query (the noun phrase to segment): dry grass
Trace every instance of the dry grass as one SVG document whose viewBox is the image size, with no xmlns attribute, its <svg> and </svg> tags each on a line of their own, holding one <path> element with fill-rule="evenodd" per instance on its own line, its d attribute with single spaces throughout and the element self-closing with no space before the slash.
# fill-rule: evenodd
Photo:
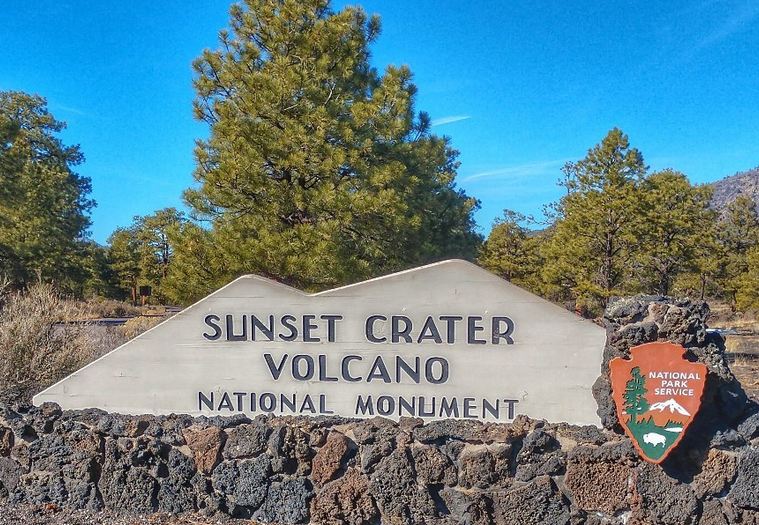
<svg viewBox="0 0 759 525">
<path fill-rule="evenodd" d="M 55 326 L 56 322 L 78 319 L 81 314 L 81 307 L 77 302 L 65 300 L 48 285 L 39 283 L 24 293 L 18 292 L 6 295 L 0 317 L 0 384 L 25 388 L 28 384 L 38 385 L 49 384 L 61 378 L 68 372 L 98 356 L 99 348 L 92 344 L 86 325 L 71 325 Z"/>
<path fill-rule="evenodd" d="M 123 325 L 117 328 L 120 334 L 121 334 L 125 341 L 129 340 L 155 326 L 165 319 L 162 317 L 153 317 L 141 316 L 130 319 Z"/>
<path fill-rule="evenodd" d="M 739 357 L 729 366 L 741 384 L 747 394 L 756 401 L 759 402 L 759 359 L 747 359 Z"/>
<path fill-rule="evenodd" d="M 125 302 L 102 298 L 97 298 L 84 302 L 78 302 L 83 314 L 79 319 L 118 318 L 139 316 L 141 313 L 141 309 Z"/>
<path fill-rule="evenodd" d="M 0 392 L 13 392 L 12 396 L 26 400 L 35 392 L 55 382 L 159 322 L 160 318 L 137 318 L 120 327 L 114 328 L 105 327 L 86 322 L 69 323 L 99 317 L 107 311 L 114 312 L 113 304 L 106 302 L 91 303 L 71 300 L 59 295 L 51 285 L 38 284 L 23 292 L 8 293 L 3 296 L 0 312 Z"/>
<path fill-rule="evenodd" d="M 710 314 L 708 320 L 708 326 L 715 328 L 728 328 L 736 330 L 743 333 L 759 333 L 759 314 L 755 311 L 742 312 L 733 310 L 728 303 L 715 302 L 709 302 L 710 310 Z"/>
<path fill-rule="evenodd" d="M 725 337 L 725 344 L 727 356 L 731 369 L 745 390 L 753 398 L 759 401 L 759 314 L 754 311 L 744 312 L 734 311 L 728 303 L 710 302 L 710 315 L 708 321 L 709 327 L 714 328 L 728 329 L 734 331 Z"/>
<path fill-rule="evenodd" d="M 731 369 L 747 393 L 753 398 L 759 400 L 759 336 L 755 335 L 727 335 L 725 343 L 727 356 Z"/>
</svg>

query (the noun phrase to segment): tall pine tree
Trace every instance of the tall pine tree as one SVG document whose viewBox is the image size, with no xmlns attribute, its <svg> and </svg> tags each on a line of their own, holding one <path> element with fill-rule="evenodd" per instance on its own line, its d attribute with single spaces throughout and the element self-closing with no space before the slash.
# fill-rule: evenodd
<svg viewBox="0 0 759 525">
<path fill-rule="evenodd" d="M 734 306 L 737 302 L 738 289 L 745 288 L 746 280 L 743 275 L 749 270 L 749 253 L 759 247 L 759 215 L 756 210 L 756 205 L 751 197 L 740 194 L 727 207 L 727 212 L 719 225 L 717 240 L 722 250 L 722 256 L 720 262 L 720 281 L 724 295 Z M 747 304 L 744 299 L 742 304 Z"/>
<path fill-rule="evenodd" d="M 77 174 L 73 169 L 84 160 L 79 147 L 64 145 L 58 135 L 66 126 L 50 114 L 43 98 L 21 92 L 0 91 L 0 274 L 16 286 L 23 286 L 31 280 L 39 279 L 53 281 L 72 290 L 77 288 L 88 277 L 85 260 L 88 256 L 88 246 L 85 236 L 90 223 L 88 213 L 95 203 L 88 197 L 91 190 L 90 180 Z"/>
<path fill-rule="evenodd" d="M 472 258 L 480 241 L 471 216 L 478 203 L 456 187 L 457 154 L 446 139 L 431 134 L 429 116 L 414 111 L 415 88 L 409 67 L 387 67 L 382 75 L 370 65 L 370 44 L 379 36 L 379 20 L 354 6 L 333 12 L 327 0 L 248 0 L 231 8 L 230 29 L 220 32 L 221 49 L 205 51 L 195 63 L 196 116 L 210 126 L 210 138 L 198 142 L 196 150 L 198 188 L 186 191 L 186 199 L 197 218 L 209 221 L 214 253 L 223 260 L 224 280 L 245 272 L 256 272 L 308 289 L 323 288 L 451 256 Z M 197 276 L 185 275 L 190 282 L 176 282 L 178 295 L 196 296 L 208 281 L 199 271 Z M 179 241 L 176 252 L 183 261 L 190 256 Z M 187 227 L 192 244 L 204 236 Z"/>
<path fill-rule="evenodd" d="M 704 271 L 704 267 L 699 259 L 702 254 L 702 246 L 708 243 L 707 235 L 711 230 L 710 226 L 716 219 L 716 215 L 709 207 L 711 189 L 706 186 L 692 186 L 684 174 L 668 169 L 648 175 L 639 188 L 643 207 L 641 216 L 642 220 L 639 230 L 640 248 L 635 258 L 634 265 L 641 290 L 653 292 L 662 295 L 669 295 L 678 276 L 688 272 Z"/>
<path fill-rule="evenodd" d="M 566 194 L 555 207 L 557 218 L 549 241 L 544 245 L 543 252 L 546 263 L 543 270 L 543 275 L 548 284 L 563 293 L 561 298 L 574 298 L 583 305 L 593 307 L 604 307 L 611 296 L 624 294 L 630 270 L 629 264 L 639 245 L 639 225 L 642 212 L 638 189 L 647 171 L 641 152 L 630 146 L 628 138 L 621 130 L 615 128 L 579 162 L 567 164 L 564 169 Z"/>
</svg>

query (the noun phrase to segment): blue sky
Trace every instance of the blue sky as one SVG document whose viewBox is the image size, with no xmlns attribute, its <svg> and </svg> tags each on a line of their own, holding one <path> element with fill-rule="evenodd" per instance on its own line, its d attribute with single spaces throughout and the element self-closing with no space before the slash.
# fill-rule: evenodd
<svg viewBox="0 0 759 525">
<path fill-rule="evenodd" d="M 483 202 L 476 219 L 484 233 L 504 207 L 534 214 L 562 193 L 556 185 L 563 162 L 580 158 L 614 126 L 622 127 L 653 169 L 672 167 L 686 173 L 695 182 L 706 182 L 759 165 L 759 2 L 751 1 L 579 2 L 416 1 L 408 2 L 366 1 L 360 5 L 382 17 L 384 31 L 373 49 L 373 62 L 379 69 L 390 63 L 410 65 L 419 89 L 417 107 L 432 114 L 435 133 L 448 135 L 460 153 L 459 185 Z M 93 213 L 92 236 L 103 243 L 116 226 L 127 225 L 133 216 L 169 206 L 182 206 L 181 191 L 192 184 L 193 141 L 208 131 L 192 119 L 192 60 L 206 47 L 216 48 L 218 30 L 226 26 L 229 1 L 178 0 L 111 2 L 5 0 L 0 15 L 0 89 L 28 90 L 45 96 L 54 115 L 70 124 L 63 140 L 80 144 L 88 161 L 78 171 L 92 178 L 97 207 Z M 337 8 L 355 2 L 337 2 Z"/>
</svg>

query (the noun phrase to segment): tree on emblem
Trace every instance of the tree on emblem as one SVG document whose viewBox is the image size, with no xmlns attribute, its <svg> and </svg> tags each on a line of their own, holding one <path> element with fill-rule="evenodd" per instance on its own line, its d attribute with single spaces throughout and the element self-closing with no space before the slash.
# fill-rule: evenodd
<svg viewBox="0 0 759 525">
<path fill-rule="evenodd" d="M 639 367 L 635 367 L 631 371 L 632 378 L 626 383 L 626 387 L 623 395 L 625 402 L 625 412 L 630 415 L 630 424 L 636 424 L 636 414 L 642 414 L 649 410 L 650 406 L 645 397 L 647 390 L 645 387 L 645 378 L 641 375 Z"/>
</svg>

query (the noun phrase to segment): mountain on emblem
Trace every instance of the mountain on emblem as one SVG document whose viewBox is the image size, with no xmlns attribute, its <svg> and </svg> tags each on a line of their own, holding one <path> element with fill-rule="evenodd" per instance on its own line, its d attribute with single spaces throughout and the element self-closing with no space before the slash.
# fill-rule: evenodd
<svg viewBox="0 0 759 525">
<path fill-rule="evenodd" d="M 670 398 L 668 401 L 655 403 L 650 407 L 650 411 L 658 410 L 663 412 L 664 410 L 669 409 L 670 413 L 674 413 L 677 412 L 682 415 L 686 416 L 690 416 L 689 412 L 673 399 Z"/>
<path fill-rule="evenodd" d="M 690 362 L 684 359 L 685 348 L 668 342 L 656 342 L 633 347 L 630 351 L 630 359 L 616 358 L 609 362 L 613 395 L 620 423 L 642 457 L 652 463 L 661 463 L 680 441 L 700 408 L 701 398 L 704 389 L 707 370 L 705 364 Z"/>
</svg>

